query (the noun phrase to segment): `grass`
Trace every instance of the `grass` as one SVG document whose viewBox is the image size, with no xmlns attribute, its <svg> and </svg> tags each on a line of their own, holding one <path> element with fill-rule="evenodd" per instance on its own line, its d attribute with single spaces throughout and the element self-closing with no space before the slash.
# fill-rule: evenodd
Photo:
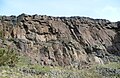
<svg viewBox="0 0 120 78">
<path fill-rule="evenodd" d="M 15 50 L 7 48 L 0 48 L 0 66 L 5 65 L 11 65 L 11 66 L 15 65 L 18 61 L 18 57 L 16 56 L 18 56 L 16 51 L 15 53 Z"/>
<path fill-rule="evenodd" d="M 17 69 L 19 68 L 14 67 L 12 68 L 8 66 L 2 66 L 1 68 L 0 66 L 0 70 L 1 74 L 0 72 L 0 78 L 42 78 L 40 76 L 36 75 L 32 75 L 28 73 L 28 74 L 22 72 Z"/>
<path fill-rule="evenodd" d="M 18 67 L 27 67 L 30 63 L 30 62 L 29 58 L 23 55 L 21 55 L 17 58 L 19 58 L 18 63 L 15 65 Z"/>
<path fill-rule="evenodd" d="M 43 72 L 49 72 L 51 68 L 49 67 L 51 66 L 42 66 L 38 64 L 31 64 L 29 58 L 23 55 L 21 55 L 20 57 L 19 55 L 19 60 L 17 64 L 15 65 L 20 68 L 32 69 L 36 71 Z"/>
<path fill-rule="evenodd" d="M 54 78 L 52 77 L 59 78 L 68 78 L 72 77 L 81 78 L 102 78 L 103 76 L 96 72 L 96 67 L 103 68 L 109 68 L 116 69 L 120 69 L 120 63 L 113 62 L 103 65 L 94 65 L 91 67 L 87 69 L 83 69 L 79 70 L 72 68 L 71 70 L 70 67 L 66 68 L 60 67 L 59 66 L 53 67 L 52 68 L 49 66 L 42 66 L 38 64 L 31 64 L 29 58 L 23 55 L 21 55 L 17 58 L 19 58 L 18 62 L 16 63 L 15 67 L 10 67 L 6 65 L 2 66 L 0 66 L 0 78 Z M 47 75 L 41 75 L 43 74 L 36 75 L 38 74 L 25 73 L 21 71 L 18 70 L 20 69 L 24 69 L 24 68 L 28 70 L 32 70 L 30 69 L 40 72 L 47 73 Z M 115 75 L 111 76 L 111 77 L 115 78 L 119 78 L 119 75 L 117 75 L 113 76 Z M 50 72 L 56 73 L 60 73 L 56 75 L 51 74 Z M 1 48 L 0 51 L 2 51 L 5 49 Z M 4 50 L 7 51 L 7 50 L 8 49 Z"/>
<path fill-rule="evenodd" d="M 43 66 L 39 65 L 35 64 L 37 65 L 30 65 L 29 68 L 31 68 L 37 71 L 45 72 L 49 72 L 52 68 L 49 67 L 51 66 Z"/>
<path fill-rule="evenodd" d="M 24 65 L 30 62 L 28 61 L 23 61 L 25 62 L 21 62 L 25 64 L 17 65 L 17 67 L 10 68 L 9 66 L 1 66 L 0 68 L 0 72 L 2 72 L 2 77 L 0 74 L 0 78 L 20 78 L 18 77 L 23 78 L 53 78 L 53 75 L 49 75 L 45 76 L 46 75 L 40 75 L 32 74 L 32 75 L 28 73 L 27 74 L 20 71 L 18 71 L 18 69 L 23 67 L 24 69 L 24 67 L 28 69 L 32 69 L 36 71 L 44 72 L 45 73 L 49 73 L 51 71 L 58 71 L 56 72 L 60 73 L 54 77 L 59 78 L 70 78 L 68 77 L 73 76 L 83 78 L 102 78 L 102 75 L 98 74 L 96 71 L 96 67 L 102 67 L 106 68 L 104 67 L 113 68 L 119 68 L 120 63 L 119 65 L 119 63 L 111 63 L 104 65 L 97 65 L 90 67 L 92 68 L 87 69 L 83 69 L 79 70 L 75 69 L 67 69 L 60 67 L 50 68 L 49 66 L 33 65 Z M 113 78 L 119 78 L 119 76 L 110 76 Z M 61 73 L 63 72 L 67 72 L 68 74 L 63 73 L 64 74 L 59 74 Z M 22 56 L 22 60 L 24 60 L 26 57 L 23 58 Z"/>
<path fill-rule="evenodd" d="M 120 63 L 114 62 L 110 62 L 110 63 L 100 66 L 106 68 L 107 68 L 120 69 Z"/>
<path fill-rule="evenodd" d="M 109 72 L 112 70 L 120 70 L 120 63 L 118 62 L 110 62 L 110 63 L 102 65 L 97 65 L 96 67 L 99 69 L 108 69 L 109 71 L 105 73 L 110 73 L 106 75 L 107 77 L 107 75 L 111 77 L 109 78 L 120 78 L 120 74 L 114 73 Z M 104 72 L 104 70 L 99 70 L 102 71 Z"/>
</svg>

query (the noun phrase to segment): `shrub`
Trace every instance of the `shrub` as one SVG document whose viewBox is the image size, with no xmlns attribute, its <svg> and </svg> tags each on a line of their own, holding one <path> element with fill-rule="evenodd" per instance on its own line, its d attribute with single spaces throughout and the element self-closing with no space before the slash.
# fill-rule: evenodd
<svg viewBox="0 0 120 78">
<path fill-rule="evenodd" d="M 17 52 L 14 52 L 16 51 L 12 49 L 0 48 L 0 66 L 5 65 L 14 66 L 18 61 L 18 56 Z"/>
</svg>

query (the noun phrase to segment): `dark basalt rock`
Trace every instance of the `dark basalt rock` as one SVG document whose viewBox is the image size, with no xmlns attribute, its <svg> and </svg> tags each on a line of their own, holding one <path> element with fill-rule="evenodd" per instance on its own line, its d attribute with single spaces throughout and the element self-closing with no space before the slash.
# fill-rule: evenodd
<svg viewBox="0 0 120 78">
<path fill-rule="evenodd" d="M 43 15 L 32 15 L 22 14 L 17 17 L 15 16 L 1 16 L 0 21 L 0 30 L 4 30 L 4 34 L 6 41 L 8 38 L 11 39 L 10 43 L 14 38 L 13 44 L 15 44 L 17 48 L 21 52 L 27 52 L 26 56 L 30 57 L 30 59 L 36 59 L 31 62 L 34 63 L 39 63 L 43 65 L 49 65 L 56 66 L 54 65 L 64 66 L 68 66 L 79 67 L 79 69 L 81 65 L 100 64 L 106 63 L 110 61 L 120 62 L 120 39 L 119 35 L 120 29 L 120 21 L 116 22 L 111 22 L 107 20 L 103 19 L 94 19 L 87 17 L 81 17 L 77 16 L 73 17 L 55 17 Z"/>
</svg>

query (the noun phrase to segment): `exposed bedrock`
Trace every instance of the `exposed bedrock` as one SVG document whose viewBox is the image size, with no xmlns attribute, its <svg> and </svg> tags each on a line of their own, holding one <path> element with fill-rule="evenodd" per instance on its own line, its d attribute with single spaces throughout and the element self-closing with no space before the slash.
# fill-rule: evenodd
<svg viewBox="0 0 120 78">
<path fill-rule="evenodd" d="M 37 63 L 42 65 L 59 66 L 71 66 L 77 68 L 79 68 L 86 65 L 101 64 L 107 63 L 112 61 L 113 62 L 120 62 L 120 22 L 111 22 L 107 20 L 103 19 L 94 19 L 87 17 L 77 17 L 79 16 L 71 17 L 55 17 L 43 15 L 30 15 L 22 14 L 17 17 L 15 16 L 1 16 L 0 19 L 0 31 L 4 36 L 1 35 L 1 41 L 3 36 L 6 40 L 6 44 L 14 46 L 18 51 L 23 53 L 31 59 L 31 63 Z"/>
</svg>

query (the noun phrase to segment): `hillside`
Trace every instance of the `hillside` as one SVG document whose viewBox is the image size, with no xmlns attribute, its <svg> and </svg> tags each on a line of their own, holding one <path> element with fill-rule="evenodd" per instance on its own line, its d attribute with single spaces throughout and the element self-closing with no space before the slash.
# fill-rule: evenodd
<svg viewBox="0 0 120 78">
<path fill-rule="evenodd" d="M 73 68 L 74 69 L 81 70 L 87 68 L 89 68 L 95 65 L 102 65 L 112 63 L 114 62 L 119 63 L 120 61 L 120 22 L 110 22 L 109 20 L 101 19 L 95 19 L 87 17 L 81 17 L 77 16 L 71 17 L 55 17 L 43 15 L 32 15 L 22 14 L 18 16 L 0 16 L 0 47 L 3 48 L 8 47 L 8 46 L 16 50 L 21 54 L 19 55 L 23 55 L 26 57 L 30 60 L 29 64 L 34 65 L 46 66 L 55 67 L 60 67 L 69 69 Z M 78 78 L 80 77 L 75 77 Z"/>
</svg>

